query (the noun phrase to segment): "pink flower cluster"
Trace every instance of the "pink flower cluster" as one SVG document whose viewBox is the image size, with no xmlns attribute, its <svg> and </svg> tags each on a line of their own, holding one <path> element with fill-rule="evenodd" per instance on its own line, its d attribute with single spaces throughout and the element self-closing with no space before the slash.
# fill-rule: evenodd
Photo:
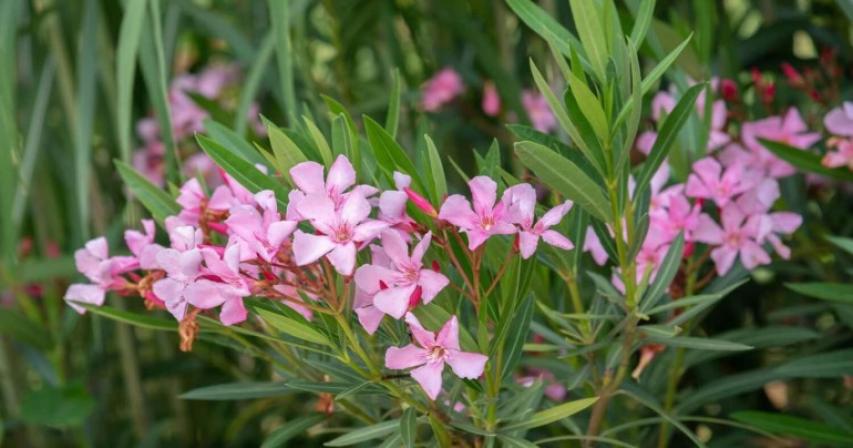
<svg viewBox="0 0 853 448">
<path fill-rule="evenodd" d="M 830 168 L 846 167 L 853 172 L 853 102 L 844 102 L 842 105 L 830 111 L 824 118 L 824 124 L 827 131 L 833 135 L 828 141 L 827 145 L 829 150 L 824 156 L 822 160 L 823 165 Z"/>
<path fill-rule="evenodd" d="M 572 249 L 572 242 L 552 229 L 571 208 L 571 202 L 562 203 L 535 221 L 536 196 L 532 186 L 524 183 L 507 188 L 497 201 L 497 184 L 486 176 L 474 177 L 469 183 L 474 204 L 460 194 L 448 197 L 437 213 L 425 198 L 410 188 L 411 177 L 394 172 L 395 189 L 381 192 L 373 186 L 357 184 L 355 170 L 346 156 L 339 156 L 329 168 L 312 161 L 297 164 L 288 171 L 295 187 L 289 194 L 286 210 L 281 211 L 273 191 L 250 192 L 227 174 L 222 174 L 218 186 L 208 195 L 198 180 L 192 178 L 182 186 L 177 200 L 181 212 L 164 220 L 169 242 L 167 246 L 156 243 L 154 221 L 142 221 L 143 231 L 127 230 L 124 236 L 130 255 L 110 256 L 106 239 L 100 236 L 75 253 L 78 270 L 88 279 L 88 283 L 70 285 L 64 297 L 77 312 L 85 312 L 83 305 L 102 306 L 107 292 L 141 296 L 148 307 L 166 309 L 191 334 L 198 313 L 216 309 L 223 325 L 239 324 L 249 318 L 244 299 L 250 296 L 282 302 L 310 320 L 315 312 L 338 309 L 352 296 L 352 306 L 366 333 L 375 333 L 385 315 L 396 320 L 405 318 L 415 338 L 413 345 L 387 350 L 386 365 L 394 370 L 416 367 L 411 374 L 433 400 L 439 392 L 444 363 L 462 378 L 478 378 L 488 357 L 459 349 L 458 322 L 454 315 L 436 335 L 424 330 L 411 312 L 432 300 L 451 283 L 437 260 L 427 258 L 428 249 L 435 243 L 448 250 L 447 234 L 466 234 L 471 255 L 494 235 L 514 235 L 515 243 L 509 247 L 526 259 L 532 256 L 540 240 L 562 249 Z M 407 215 L 406 206 L 410 200 L 436 220 L 431 227 L 444 235 L 441 239 Z M 357 254 L 367 248 L 371 254 L 371 262 L 357 266 Z M 335 275 L 344 276 L 344 291 L 340 291 Z"/>
<path fill-rule="evenodd" d="M 464 84 L 460 75 L 453 68 L 445 67 L 426 82 L 422 90 L 422 96 L 421 107 L 428 112 L 435 112 L 451 102 L 464 91 Z M 547 133 L 556 129 L 557 121 L 544 96 L 533 90 L 528 89 L 522 92 L 521 102 L 534 128 L 541 132 Z M 502 106 L 501 99 L 495 84 L 491 81 L 485 81 L 483 88 L 481 106 L 484 113 L 488 116 L 495 117 L 501 114 Z"/>
<path fill-rule="evenodd" d="M 183 160 L 183 170 L 186 177 L 201 175 L 214 184 L 218 181 L 216 166 L 212 160 L 196 148 L 192 141 L 193 134 L 204 130 L 204 120 L 210 116 L 192 97 L 191 93 L 213 101 L 224 102 L 224 93 L 239 80 L 239 69 L 232 65 L 213 65 L 196 74 L 184 74 L 173 79 L 168 91 L 168 99 L 173 136 L 177 146 L 191 146 L 188 156 Z M 142 140 L 142 146 L 133 153 L 133 166 L 157 186 L 164 186 L 165 160 L 165 150 L 158 121 L 155 117 L 149 116 L 138 121 L 136 128 L 138 137 Z M 260 135 L 265 134 L 265 129 L 258 119 L 258 108 L 256 104 L 251 105 L 248 116 L 254 130 Z"/>
</svg>

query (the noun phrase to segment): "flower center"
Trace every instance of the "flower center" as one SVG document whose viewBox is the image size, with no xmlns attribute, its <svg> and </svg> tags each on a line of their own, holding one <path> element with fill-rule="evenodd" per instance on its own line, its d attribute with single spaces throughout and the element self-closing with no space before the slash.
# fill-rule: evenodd
<svg viewBox="0 0 853 448">
<path fill-rule="evenodd" d="M 482 228 L 486 231 L 488 231 L 494 226 L 495 222 L 494 217 L 490 215 L 484 215 L 481 220 L 481 224 Z"/>
<path fill-rule="evenodd" d="M 436 346 L 432 348 L 427 356 L 429 362 L 434 362 L 443 360 L 445 357 L 447 352 L 442 346 Z"/>
<path fill-rule="evenodd" d="M 340 224 L 335 230 L 333 237 L 337 243 L 345 243 L 351 240 L 352 236 L 352 230 L 348 224 Z"/>
</svg>

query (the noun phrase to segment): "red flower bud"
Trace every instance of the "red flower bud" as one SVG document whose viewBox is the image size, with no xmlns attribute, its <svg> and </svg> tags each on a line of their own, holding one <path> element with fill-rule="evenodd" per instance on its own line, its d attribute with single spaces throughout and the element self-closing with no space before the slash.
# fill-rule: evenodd
<svg viewBox="0 0 853 448">
<path fill-rule="evenodd" d="M 788 79 L 789 83 L 795 86 L 801 86 L 804 81 L 802 75 L 789 63 L 786 62 L 781 64 L 781 68 L 784 74 Z"/>
<path fill-rule="evenodd" d="M 723 79 L 720 84 L 721 94 L 725 101 L 729 102 L 733 102 L 737 100 L 738 89 L 736 84 L 733 80 L 729 79 Z"/>
<path fill-rule="evenodd" d="M 436 272 L 440 272 L 440 267 L 439 263 L 435 260 L 433 260 L 431 266 L 432 270 Z"/>
<path fill-rule="evenodd" d="M 422 295 L 423 291 L 421 286 L 417 286 L 410 296 L 409 301 L 408 307 L 410 310 L 415 308 L 420 302 Z"/>
</svg>

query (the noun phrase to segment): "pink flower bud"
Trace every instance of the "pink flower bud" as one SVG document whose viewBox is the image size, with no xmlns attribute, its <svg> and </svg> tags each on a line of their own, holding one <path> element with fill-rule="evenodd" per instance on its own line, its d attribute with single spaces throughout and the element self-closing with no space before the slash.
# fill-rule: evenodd
<svg viewBox="0 0 853 448">
<path fill-rule="evenodd" d="M 404 191 L 408 197 L 415 205 L 429 216 L 433 218 L 438 218 L 438 213 L 428 200 L 407 186 Z"/>
</svg>

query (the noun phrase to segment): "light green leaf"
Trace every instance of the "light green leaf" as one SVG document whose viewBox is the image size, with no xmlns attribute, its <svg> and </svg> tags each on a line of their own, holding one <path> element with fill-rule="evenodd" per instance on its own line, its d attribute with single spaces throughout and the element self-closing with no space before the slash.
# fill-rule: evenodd
<svg viewBox="0 0 853 448">
<path fill-rule="evenodd" d="M 325 418 L 321 415 L 310 415 L 297 418 L 285 423 L 270 434 L 262 443 L 261 448 L 275 448 L 283 446 L 293 438 L 299 435 L 313 426 L 321 422 Z"/>
<path fill-rule="evenodd" d="M 325 166 L 328 167 L 332 165 L 334 158 L 330 146 L 320 130 L 312 120 L 308 116 L 303 116 L 303 120 L 314 143 L 322 159 Z"/>
<path fill-rule="evenodd" d="M 551 45 L 557 49 L 567 57 L 571 57 L 572 47 L 582 49 L 581 42 L 569 31 L 561 25 L 547 12 L 530 0 L 507 0 L 506 3 L 524 23 Z"/>
<path fill-rule="evenodd" d="M 636 48 L 640 48 L 642 44 L 652 20 L 656 3 L 656 0 L 640 0 L 640 7 L 635 17 L 634 25 L 631 32 L 630 38 Z"/>
<path fill-rule="evenodd" d="M 122 161 L 130 162 L 133 104 L 133 88 L 138 48 L 146 15 L 145 12 L 146 0 L 128 0 L 125 4 L 125 10 L 120 27 L 116 57 L 117 107 L 119 135 L 119 147 Z"/>
<path fill-rule="evenodd" d="M 385 129 L 391 137 L 396 139 L 397 135 L 400 114 L 402 86 L 403 81 L 400 75 L 399 69 L 395 69 L 392 74 L 392 89 L 390 94 L 387 115 L 385 125 Z"/>
<path fill-rule="evenodd" d="M 590 177 L 570 161 L 545 146 L 530 141 L 516 142 L 515 150 L 522 163 L 536 174 L 543 182 L 599 219 L 608 222 L 612 221 L 610 210 L 607 206 L 609 202 L 605 197 L 600 186 L 593 181 Z"/>
<path fill-rule="evenodd" d="M 431 138 L 426 134 L 424 136 L 426 143 L 428 157 L 433 189 L 432 190 L 432 200 L 436 203 L 442 202 L 447 194 L 447 184 L 443 165 L 441 160 L 441 156 Z"/>
<path fill-rule="evenodd" d="M 330 342 L 324 335 L 307 324 L 274 312 L 260 308 L 256 308 L 257 314 L 274 328 L 286 334 L 306 341 L 324 345 L 331 346 Z"/>
<path fill-rule="evenodd" d="M 829 168 L 824 166 L 821 162 L 821 156 L 811 151 L 793 147 L 784 143 L 763 139 L 759 139 L 763 146 L 775 155 L 801 170 L 818 174 L 829 177 L 834 179 L 848 182 L 853 181 L 853 172 L 845 167 L 835 168 Z"/>
<path fill-rule="evenodd" d="M 356 429 L 347 433 L 324 444 L 326 446 L 335 447 L 348 446 L 374 439 L 383 437 L 392 433 L 399 429 L 400 421 L 395 419 Z"/>
<path fill-rule="evenodd" d="M 661 60 L 655 67 L 643 80 L 641 84 L 643 95 L 647 94 L 655 85 L 657 81 L 662 75 L 668 71 L 670 67 L 678 58 L 691 39 L 692 37 L 692 33 L 674 49 Z"/>
<path fill-rule="evenodd" d="M 606 80 L 606 68 L 609 55 L 607 41 L 604 32 L 605 27 L 599 11 L 599 2 L 584 0 L 570 0 L 569 2 L 579 37 L 593 70 L 600 81 L 603 82 Z"/>
<path fill-rule="evenodd" d="M 142 203 L 155 219 L 162 225 L 166 217 L 178 214 L 180 212 L 180 208 L 173 198 L 162 189 L 151 183 L 146 177 L 139 173 L 133 168 L 123 162 L 117 160 L 114 162 L 122 179 L 135 197 Z"/>
<path fill-rule="evenodd" d="M 656 304 L 666 291 L 677 273 L 683 257 L 683 251 L 684 235 L 682 231 L 673 241 L 658 269 L 654 282 L 650 286 L 640 304 L 640 310 L 643 311 Z"/>
<path fill-rule="evenodd" d="M 683 336 L 665 337 L 650 331 L 647 335 L 650 340 L 657 342 L 661 344 L 673 347 L 680 347 L 692 349 L 716 351 L 740 351 L 753 349 L 753 347 L 744 344 L 716 339 Z"/>
<path fill-rule="evenodd" d="M 206 119 L 204 122 L 205 131 L 212 139 L 233 150 L 233 152 L 248 161 L 254 164 L 268 165 L 267 161 L 263 158 L 255 148 L 239 134 L 224 125 L 211 119 Z"/>
<path fill-rule="evenodd" d="M 417 418 L 415 410 L 413 407 L 408 407 L 403 413 L 400 423 L 400 432 L 403 443 L 408 448 L 414 448 L 416 442 L 417 430 Z"/>
<path fill-rule="evenodd" d="M 145 315 L 118 309 L 107 306 L 102 306 L 98 307 L 86 304 L 80 303 L 87 311 L 97 315 L 103 316 L 112 320 L 129 324 L 138 327 L 152 330 L 165 331 L 178 331 L 178 323 L 174 320 L 155 317 L 151 315 Z"/>
<path fill-rule="evenodd" d="M 589 398 L 571 401 L 550 408 L 536 413 L 524 421 L 505 426 L 502 430 L 509 431 L 520 429 L 530 429 L 546 425 L 568 417 L 584 410 L 598 401 L 598 396 Z"/>
<path fill-rule="evenodd" d="M 729 415 L 734 419 L 754 426 L 772 433 L 788 435 L 814 443 L 847 446 L 853 445 L 853 433 L 826 424 L 789 415 L 755 411 L 740 411 Z"/>
<path fill-rule="evenodd" d="M 810 283 L 786 283 L 786 287 L 794 291 L 809 297 L 830 301 L 842 303 L 853 304 L 853 284 L 849 284 L 821 282 L 812 282 Z"/>
<path fill-rule="evenodd" d="M 191 400 L 204 400 L 211 401 L 234 400 L 242 400 L 282 396 L 293 393 L 294 389 L 288 386 L 286 382 L 240 382 L 236 383 L 229 383 L 203 387 L 191 390 L 180 395 L 180 399 Z"/>
<path fill-rule="evenodd" d="M 853 255 L 853 238 L 848 238 L 836 236 L 826 236 L 825 238 L 832 243 L 838 247 L 844 250 L 849 254 Z"/>
</svg>

